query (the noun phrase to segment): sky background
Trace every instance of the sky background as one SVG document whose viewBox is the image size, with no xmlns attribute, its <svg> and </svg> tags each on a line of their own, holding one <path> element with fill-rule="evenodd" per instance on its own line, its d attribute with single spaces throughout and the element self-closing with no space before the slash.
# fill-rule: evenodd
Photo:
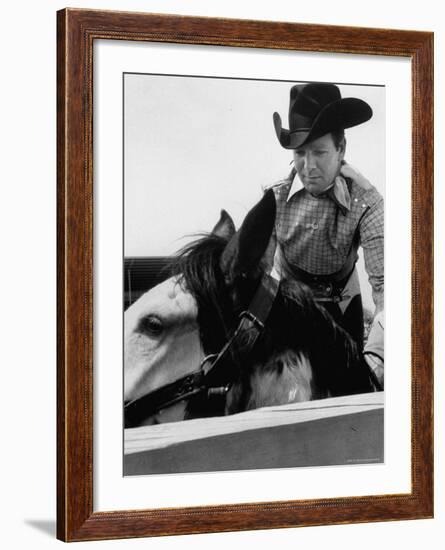
<svg viewBox="0 0 445 550">
<path fill-rule="evenodd" d="M 287 121 L 290 87 L 297 82 L 136 74 L 124 74 L 124 228 L 125 256 L 153 256 L 173 254 L 198 232 L 210 231 L 217 221 L 222 208 L 227 210 L 238 227 L 247 212 L 261 197 L 263 189 L 286 176 L 290 172 L 291 152 L 280 147 L 274 130 L 272 118 L 274 110 L 280 113 L 284 127 L 288 127 Z M 384 196 L 385 192 L 385 88 L 380 86 L 346 85 L 338 83 L 343 97 L 360 97 L 371 105 L 375 114 L 369 122 L 346 131 L 347 146 L 345 159 L 367 177 Z M 359 272 L 365 306 L 372 309 L 371 293 L 360 253 Z"/>
</svg>

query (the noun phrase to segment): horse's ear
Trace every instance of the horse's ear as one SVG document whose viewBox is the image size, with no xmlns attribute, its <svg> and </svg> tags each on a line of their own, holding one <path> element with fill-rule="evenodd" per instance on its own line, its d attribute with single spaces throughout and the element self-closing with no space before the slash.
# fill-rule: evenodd
<svg viewBox="0 0 445 550">
<path fill-rule="evenodd" d="M 253 271 L 258 265 L 265 252 L 272 234 L 275 225 L 276 207 L 275 195 L 272 189 L 265 193 L 263 197 L 249 212 L 246 216 L 240 229 L 231 239 L 223 253 L 221 259 L 221 268 L 226 277 L 232 278 L 238 275 L 247 275 Z"/>
<path fill-rule="evenodd" d="M 220 218 L 215 226 L 212 231 L 212 235 L 220 237 L 228 241 L 232 238 L 236 231 L 234 223 L 230 215 L 223 209 L 221 212 Z"/>
</svg>

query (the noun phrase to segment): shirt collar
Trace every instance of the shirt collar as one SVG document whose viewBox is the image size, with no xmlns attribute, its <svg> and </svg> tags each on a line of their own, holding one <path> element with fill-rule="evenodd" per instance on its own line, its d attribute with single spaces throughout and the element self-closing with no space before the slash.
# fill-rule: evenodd
<svg viewBox="0 0 445 550">
<path fill-rule="evenodd" d="M 335 178 L 334 182 L 321 196 L 329 196 L 338 206 L 344 215 L 351 209 L 351 200 L 349 191 L 345 179 L 340 175 Z M 293 179 L 292 184 L 287 197 L 287 202 L 297 193 L 302 190 L 304 186 L 296 171 Z"/>
</svg>

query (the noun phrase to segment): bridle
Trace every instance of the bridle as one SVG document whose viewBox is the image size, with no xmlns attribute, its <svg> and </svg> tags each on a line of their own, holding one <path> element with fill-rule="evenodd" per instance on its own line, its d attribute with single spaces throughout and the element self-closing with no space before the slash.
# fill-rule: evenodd
<svg viewBox="0 0 445 550">
<path fill-rule="evenodd" d="M 216 397 L 224 400 L 238 373 L 232 358 L 237 355 L 237 351 L 242 345 L 243 353 L 250 353 L 263 332 L 272 307 L 279 291 L 280 281 L 272 275 L 264 273 L 254 295 L 247 309 L 240 314 L 237 326 L 220 351 L 206 356 L 197 370 L 124 405 L 125 421 L 130 425 L 136 425 L 145 418 L 152 416 L 161 410 L 174 404 L 200 394 L 210 399 Z"/>
</svg>

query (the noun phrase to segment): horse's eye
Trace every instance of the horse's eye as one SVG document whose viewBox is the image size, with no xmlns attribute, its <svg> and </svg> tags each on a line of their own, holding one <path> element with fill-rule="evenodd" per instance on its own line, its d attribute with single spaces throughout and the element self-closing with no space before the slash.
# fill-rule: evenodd
<svg viewBox="0 0 445 550">
<path fill-rule="evenodd" d="M 164 328 L 162 322 L 158 317 L 152 316 L 146 316 L 140 320 L 138 328 L 139 331 L 147 334 L 153 336 L 158 336 L 162 333 Z"/>
</svg>

